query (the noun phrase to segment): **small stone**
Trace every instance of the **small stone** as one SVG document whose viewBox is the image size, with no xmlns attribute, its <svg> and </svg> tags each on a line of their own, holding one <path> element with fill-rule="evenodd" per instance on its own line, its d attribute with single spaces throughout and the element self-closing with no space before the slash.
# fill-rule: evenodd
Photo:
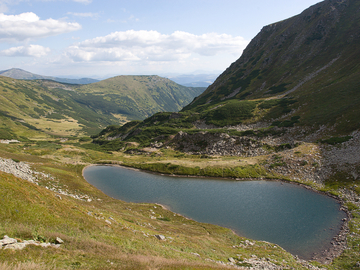
<svg viewBox="0 0 360 270">
<path fill-rule="evenodd" d="M 63 244 L 64 242 L 61 238 L 57 237 L 56 238 L 56 243 L 59 244 Z"/>
<path fill-rule="evenodd" d="M 109 220 L 105 220 L 106 223 L 110 225 L 112 224 Z"/>
<path fill-rule="evenodd" d="M 165 240 L 166 239 L 164 235 L 155 235 L 156 238 L 160 240 Z"/>
<path fill-rule="evenodd" d="M 235 264 L 236 262 L 234 258 L 230 257 L 228 260 L 230 261 L 228 262 Z"/>
</svg>

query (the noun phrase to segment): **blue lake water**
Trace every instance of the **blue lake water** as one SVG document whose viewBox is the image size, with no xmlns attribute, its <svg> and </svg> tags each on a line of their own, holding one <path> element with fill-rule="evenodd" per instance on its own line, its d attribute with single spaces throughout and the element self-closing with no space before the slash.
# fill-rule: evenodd
<svg viewBox="0 0 360 270">
<path fill-rule="evenodd" d="M 334 199 L 297 185 L 275 181 L 241 181 L 195 178 L 188 178 L 165 176 L 132 170 L 117 166 L 92 166 L 84 169 L 84 176 L 87 181 L 111 197 L 129 202 L 158 203 L 166 206 L 172 211 L 201 222 L 214 224 L 233 229 L 239 235 L 253 239 L 276 243 L 291 253 L 305 259 L 310 259 L 313 253 L 326 249 L 342 225 L 342 219 L 346 217 L 346 213 L 340 210 L 340 204 Z"/>
</svg>

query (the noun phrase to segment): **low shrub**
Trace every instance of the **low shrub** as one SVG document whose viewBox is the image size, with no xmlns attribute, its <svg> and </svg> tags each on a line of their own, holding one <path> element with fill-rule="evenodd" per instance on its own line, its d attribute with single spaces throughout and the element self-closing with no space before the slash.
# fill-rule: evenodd
<svg viewBox="0 0 360 270">
<path fill-rule="evenodd" d="M 354 137 L 351 136 L 346 136 L 342 137 L 334 137 L 327 139 L 319 141 L 324 144 L 326 143 L 327 144 L 334 145 L 343 143 L 348 141 Z"/>
</svg>

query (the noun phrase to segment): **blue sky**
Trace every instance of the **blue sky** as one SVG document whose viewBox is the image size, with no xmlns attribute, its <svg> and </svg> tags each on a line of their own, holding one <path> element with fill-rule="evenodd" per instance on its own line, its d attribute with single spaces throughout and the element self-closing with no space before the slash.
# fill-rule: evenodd
<svg viewBox="0 0 360 270">
<path fill-rule="evenodd" d="M 297 15 L 310 6 L 319 2 L 318 0 L 275 0 L 271 1 L 257 0 L 126 0 L 0 0 L 0 69 L 21 68 L 37 74 L 54 76 L 105 77 L 132 74 L 160 75 L 172 73 L 189 74 L 194 72 L 215 73 L 223 71 L 233 62 L 239 58 L 243 50 L 252 38 L 266 25 Z"/>
</svg>

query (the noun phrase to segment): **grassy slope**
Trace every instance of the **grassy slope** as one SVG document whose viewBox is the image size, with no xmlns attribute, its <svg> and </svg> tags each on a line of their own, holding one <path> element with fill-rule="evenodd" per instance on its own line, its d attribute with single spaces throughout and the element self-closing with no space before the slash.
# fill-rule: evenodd
<svg viewBox="0 0 360 270">
<path fill-rule="evenodd" d="M 127 115 L 131 119 L 143 119 L 159 111 L 177 111 L 186 105 L 202 92 L 205 88 L 191 88 L 182 86 L 175 83 L 168 79 L 157 76 L 118 76 L 113 78 L 107 79 L 97 83 L 86 85 L 76 88 L 77 92 L 96 95 L 96 99 L 88 100 L 84 98 L 84 102 L 94 103 L 94 107 L 101 107 L 100 101 L 107 100 L 114 102 L 114 106 L 107 109 L 114 113 Z M 102 98 L 99 102 L 100 95 Z"/>
<path fill-rule="evenodd" d="M 17 80 L 5 77 L 0 77 L 0 99 L 1 107 L 0 112 L 3 118 L 7 118 L 19 124 L 34 130 L 38 129 L 53 134 L 64 136 L 96 133 L 102 127 L 111 124 L 118 123 L 117 119 L 110 115 L 104 115 L 98 114 L 93 110 L 84 105 L 77 103 L 72 96 L 77 94 L 71 91 L 58 88 L 63 87 L 71 90 L 70 86 L 50 82 Z M 12 132 L 17 132 L 15 128 Z"/>
</svg>

